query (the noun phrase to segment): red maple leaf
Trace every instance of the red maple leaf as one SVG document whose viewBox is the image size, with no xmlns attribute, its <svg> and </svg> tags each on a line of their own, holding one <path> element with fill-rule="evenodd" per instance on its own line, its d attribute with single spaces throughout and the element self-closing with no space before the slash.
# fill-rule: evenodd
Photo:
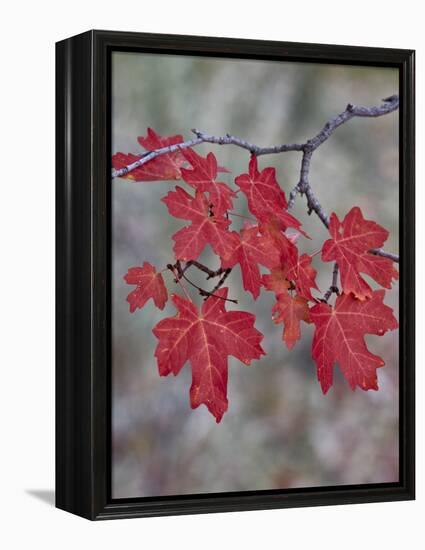
<svg viewBox="0 0 425 550">
<path fill-rule="evenodd" d="M 277 301 L 273 307 L 272 312 L 273 321 L 277 324 L 283 323 L 284 327 L 282 335 L 282 339 L 286 344 L 288 349 L 292 349 L 301 336 L 300 322 L 303 321 L 307 323 L 311 323 L 309 312 L 308 303 L 306 299 L 300 296 L 292 296 L 287 292 L 278 294 Z"/>
<path fill-rule="evenodd" d="M 280 267 L 276 267 L 272 269 L 270 274 L 264 274 L 262 277 L 262 284 L 267 290 L 272 291 L 278 296 L 287 292 L 291 285 L 289 280 L 287 278 L 287 269 Z"/>
<path fill-rule="evenodd" d="M 190 399 L 192 408 L 196 408 L 201 404 L 205 404 L 218 423 L 228 408 L 227 391 L 228 367 L 228 356 L 232 355 L 245 364 L 250 364 L 252 359 L 258 359 L 265 354 L 260 344 L 264 336 L 254 327 L 255 315 L 240 311 L 226 311 L 224 298 L 227 298 L 227 287 L 217 290 L 216 296 L 210 296 L 203 304 L 200 312 L 192 302 L 174 294 L 172 299 L 177 309 L 177 315 L 160 321 L 152 331 L 159 341 L 155 352 L 160 375 L 165 376 L 171 373 L 177 375 L 188 360 L 190 361 L 192 372 L 192 384 L 190 390 Z"/>
<path fill-rule="evenodd" d="M 298 220 L 287 211 L 288 206 L 284 192 L 280 187 L 276 179 L 275 167 L 266 167 L 260 173 L 258 169 L 257 157 L 252 154 L 249 164 L 249 172 L 240 175 L 236 177 L 235 182 L 247 197 L 249 210 L 254 214 L 259 221 L 267 223 L 274 216 L 280 223 L 283 229 L 290 227 L 300 230 L 301 224 Z"/>
<path fill-rule="evenodd" d="M 337 297 L 336 303 L 334 308 L 325 303 L 319 303 L 310 309 L 310 317 L 316 328 L 312 345 L 312 354 L 317 366 L 317 374 L 324 394 L 333 384 L 333 365 L 337 363 L 353 391 L 357 386 L 364 390 L 378 390 L 376 369 L 385 364 L 381 357 L 374 355 L 367 349 L 364 339 L 364 334 L 373 334 L 381 336 L 387 331 L 396 329 L 398 325 L 391 308 L 383 304 L 385 290 L 379 290 L 371 293 L 370 299 L 363 301 L 358 300 L 351 294 L 343 294 Z"/>
<path fill-rule="evenodd" d="M 314 300 L 310 290 L 311 288 L 319 290 L 315 281 L 317 272 L 312 266 L 312 257 L 307 254 L 302 254 L 289 268 L 286 275 L 288 279 L 294 282 L 298 295 L 307 299 L 308 300 Z"/>
<path fill-rule="evenodd" d="M 170 192 L 161 200 L 166 204 L 171 215 L 183 219 L 191 221 L 191 225 L 181 229 L 172 236 L 175 242 L 174 251 L 177 259 L 188 261 L 197 259 L 206 245 L 210 244 L 215 253 L 223 258 L 230 256 L 233 249 L 237 244 L 237 239 L 234 233 L 227 230 L 230 222 L 221 215 L 213 215 L 210 209 L 208 201 L 203 192 L 197 191 L 194 198 L 178 185 L 174 190 Z"/>
<path fill-rule="evenodd" d="M 142 267 L 133 267 L 129 268 L 127 273 L 123 278 L 129 285 L 136 285 L 136 288 L 126 297 L 130 305 L 130 312 L 134 312 L 138 308 L 142 308 L 145 304 L 147 300 L 152 299 L 157 307 L 162 310 L 168 298 L 168 294 L 161 273 L 156 273 L 155 267 L 145 261 Z"/>
<path fill-rule="evenodd" d="M 285 261 L 283 261 L 279 267 L 272 269 L 271 273 L 262 277 L 262 282 L 266 289 L 273 291 L 278 295 L 290 288 L 290 282 L 293 282 L 293 287 L 299 296 L 311 301 L 315 300 L 311 293 L 310 288 L 318 289 L 315 280 L 317 272 L 311 265 L 312 257 L 305 253 L 299 258 L 296 249 L 295 252 L 287 256 Z"/>
<path fill-rule="evenodd" d="M 283 323 L 284 327 L 282 335 L 282 339 L 286 344 L 288 349 L 292 349 L 295 344 L 301 337 L 300 323 L 303 321 L 310 323 L 308 304 L 308 300 L 304 297 L 300 295 L 293 296 L 288 290 L 293 290 L 296 284 L 288 278 L 288 268 L 284 266 L 280 266 L 271 270 L 271 274 L 266 274 L 262 276 L 262 283 L 266 289 L 275 293 L 276 297 L 276 302 L 272 310 L 272 316 L 273 320 L 276 324 Z"/>
<path fill-rule="evenodd" d="M 276 248 L 279 254 L 281 266 L 288 268 L 291 266 L 295 266 L 298 258 L 298 250 L 296 245 L 293 241 L 293 237 L 289 237 L 282 232 L 280 222 L 275 217 L 271 217 L 268 221 L 259 225 L 260 232 L 269 243 L 270 248 Z"/>
<path fill-rule="evenodd" d="M 236 197 L 236 193 L 225 183 L 215 181 L 219 169 L 216 158 L 212 152 L 208 153 L 206 158 L 199 155 L 191 149 L 181 151 L 185 158 L 191 165 L 192 169 L 183 168 L 181 171 L 183 180 L 196 189 L 202 192 L 208 192 L 210 200 L 213 206 L 213 210 L 214 214 L 219 215 L 233 208 L 232 198 Z"/>
<path fill-rule="evenodd" d="M 372 296 L 372 289 L 359 273 L 365 273 L 385 288 L 391 288 L 392 280 L 398 278 L 398 272 L 394 269 L 392 260 L 382 257 L 375 256 L 367 252 L 372 248 L 380 248 L 388 237 L 388 231 L 373 221 L 364 219 L 360 207 L 353 207 L 341 223 L 335 213 L 331 214 L 329 229 L 332 238 L 325 242 L 322 249 L 322 260 L 327 261 L 337 261 L 340 270 L 341 282 L 344 293 L 353 293 L 360 301 Z"/>
<path fill-rule="evenodd" d="M 296 289 L 298 295 L 309 300 L 314 300 L 309 288 L 317 288 L 315 281 L 316 271 L 311 265 L 311 256 L 304 254 L 299 258 L 297 247 L 294 242 L 296 238 L 285 235 L 279 227 L 279 223 L 273 218 L 268 223 L 260 224 L 260 231 L 270 244 L 270 249 L 274 248 L 278 251 L 280 258 L 280 263 L 270 271 L 271 273 L 262 277 L 262 284 L 267 288 L 265 289 L 275 291 L 276 297 L 285 292 L 290 288 Z"/>
<path fill-rule="evenodd" d="M 270 245 L 269 241 L 263 236 L 259 234 L 259 229 L 256 224 L 255 226 L 247 226 L 242 229 L 240 234 L 233 232 L 237 240 L 236 244 L 228 257 L 222 259 L 222 267 L 227 268 L 232 267 L 239 263 L 241 271 L 244 289 L 250 292 L 255 300 L 259 296 L 261 285 L 261 276 L 258 263 L 270 269 L 280 264 L 280 256 L 276 247 Z"/>
<path fill-rule="evenodd" d="M 163 154 L 150 160 L 122 177 L 128 179 L 136 181 L 150 181 L 173 180 L 181 179 L 181 166 L 185 163 L 185 159 L 180 150 L 174 152 Z M 177 135 L 165 137 L 159 135 L 153 129 L 148 128 L 146 137 L 140 136 L 136 139 L 148 152 L 182 142 L 184 137 Z M 112 158 L 112 164 L 114 169 L 118 170 L 127 166 L 140 159 L 140 156 L 118 152 Z"/>
</svg>

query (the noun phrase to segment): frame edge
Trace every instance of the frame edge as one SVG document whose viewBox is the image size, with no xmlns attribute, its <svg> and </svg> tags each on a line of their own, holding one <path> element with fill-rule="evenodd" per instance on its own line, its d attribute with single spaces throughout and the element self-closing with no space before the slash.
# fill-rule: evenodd
<svg viewBox="0 0 425 550">
<path fill-rule="evenodd" d="M 92 217 L 91 178 L 92 100 L 91 91 L 92 69 L 92 33 L 88 32 L 69 39 L 56 43 L 56 430 L 56 507 L 89 519 L 94 519 L 93 506 L 92 423 L 92 366 L 91 335 L 92 301 L 91 222 Z"/>
</svg>

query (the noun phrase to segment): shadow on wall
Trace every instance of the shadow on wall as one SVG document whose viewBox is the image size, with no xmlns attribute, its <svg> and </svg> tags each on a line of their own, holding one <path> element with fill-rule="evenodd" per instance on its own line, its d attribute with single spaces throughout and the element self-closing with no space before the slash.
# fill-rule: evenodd
<svg viewBox="0 0 425 550">
<path fill-rule="evenodd" d="M 36 489 L 29 489 L 25 491 L 27 495 L 29 495 L 51 506 L 55 506 L 55 491 L 51 489 L 40 489 L 42 490 Z"/>
</svg>

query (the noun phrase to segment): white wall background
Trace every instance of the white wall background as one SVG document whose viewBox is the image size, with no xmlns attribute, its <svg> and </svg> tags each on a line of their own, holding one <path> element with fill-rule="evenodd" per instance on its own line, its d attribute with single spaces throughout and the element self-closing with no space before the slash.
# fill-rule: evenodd
<svg viewBox="0 0 425 550">
<path fill-rule="evenodd" d="M 417 360 L 418 392 L 418 498 L 416 502 L 378 504 L 132 520 L 92 523 L 57 510 L 47 503 L 54 479 L 54 42 L 92 28 L 359 45 L 417 49 L 417 187 L 418 205 L 424 202 L 424 61 L 425 45 L 420 3 L 414 0 L 396 1 L 357 0 L 352 3 L 331 0 L 295 2 L 234 0 L 137 2 L 128 0 L 56 1 L 4 2 L 0 22 L 1 34 L 0 138 L 1 142 L 0 261 L 1 368 L 0 399 L 1 450 L 0 455 L 0 544 L 3 548 L 62 549 L 94 547 L 109 549 L 121 547 L 161 548 L 281 548 L 350 549 L 384 547 L 388 550 L 404 547 L 417 548 L 416 540 L 423 540 L 424 468 L 424 395 L 423 353 L 420 346 Z M 425 217 L 418 216 L 418 281 L 425 277 L 425 265 L 423 251 Z M 425 294 L 418 286 L 418 341 L 423 337 L 424 323 L 420 313 L 425 305 Z M 30 491 L 44 491 L 44 501 Z"/>
</svg>

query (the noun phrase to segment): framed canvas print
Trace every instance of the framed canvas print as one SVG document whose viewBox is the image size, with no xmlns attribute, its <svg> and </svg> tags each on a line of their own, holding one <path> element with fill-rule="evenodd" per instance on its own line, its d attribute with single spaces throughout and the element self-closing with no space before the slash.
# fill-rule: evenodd
<svg viewBox="0 0 425 550">
<path fill-rule="evenodd" d="M 91 31 L 57 43 L 57 507 L 90 519 L 100 519 L 414 499 L 414 51 L 404 50 L 98 31 Z"/>
</svg>

